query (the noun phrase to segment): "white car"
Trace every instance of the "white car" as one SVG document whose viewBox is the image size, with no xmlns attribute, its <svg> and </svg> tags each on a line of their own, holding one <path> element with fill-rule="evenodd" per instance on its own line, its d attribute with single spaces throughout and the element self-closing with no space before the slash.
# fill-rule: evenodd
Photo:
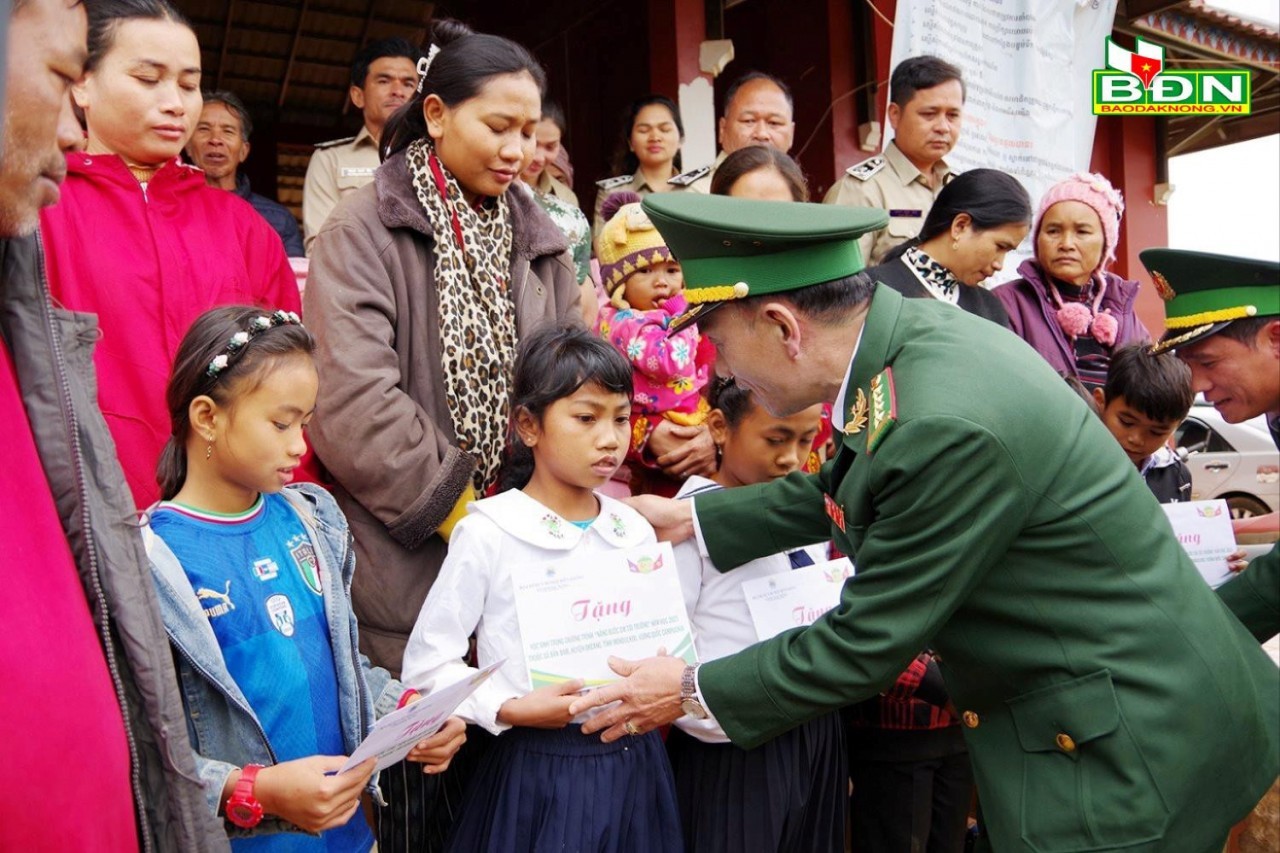
<svg viewBox="0 0 1280 853">
<path fill-rule="evenodd" d="M 1192 500 L 1226 499 L 1233 519 L 1248 518 L 1280 510 L 1280 453 L 1273 442 L 1264 418 L 1260 417 L 1238 424 L 1227 423 L 1212 406 L 1197 403 L 1175 433 L 1174 441 L 1192 474 Z"/>
</svg>

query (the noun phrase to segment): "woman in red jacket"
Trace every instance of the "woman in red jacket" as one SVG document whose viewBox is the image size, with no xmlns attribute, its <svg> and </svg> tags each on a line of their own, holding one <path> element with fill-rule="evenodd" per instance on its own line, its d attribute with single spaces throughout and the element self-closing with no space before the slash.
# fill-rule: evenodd
<svg viewBox="0 0 1280 853">
<path fill-rule="evenodd" d="M 279 236 L 247 203 L 233 194 L 206 186 L 202 172 L 179 162 L 178 157 L 202 110 L 200 53 L 194 30 L 165 0 L 99 0 L 89 6 L 89 51 L 84 78 L 73 88 L 73 100 L 84 116 L 88 131 L 87 150 L 67 155 L 68 172 L 60 203 L 41 214 L 51 292 L 64 308 L 97 314 L 102 336 L 95 350 L 100 402 L 137 506 L 146 507 L 158 498 L 155 465 L 170 430 L 165 404 L 165 385 L 172 358 L 186 328 L 204 311 L 219 304 L 252 303 L 273 309 L 300 310 L 299 294 Z"/>
</svg>

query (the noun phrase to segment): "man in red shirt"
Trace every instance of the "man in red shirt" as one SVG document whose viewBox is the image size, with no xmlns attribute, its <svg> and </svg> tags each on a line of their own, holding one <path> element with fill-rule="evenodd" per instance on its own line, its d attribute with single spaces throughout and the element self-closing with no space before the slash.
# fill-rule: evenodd
<svg viewBox="0 0 1280 853">
<path fill-rule="evenodd" d="M 0 11 L 7 29 L 3 147 L 0 151 L 0 444 L 6 451 L 0 470 L 0 680 L 8 698 L 0 704 L 0 765 L 9 769 L 9 788 L 0 817 L 0 850 L 226 850 L 225 835 L 208 811 L 196 776 L 176 680 L 138 532 L 133 525 L 133 506 L 108 432 L 94 401 L 92 366 L 93 318 L 54 310 L 48 297 L 41 246 L 34 233 L 40 207 L 56 203 L 65 169 L 63 154 L 81 135 L 69 106 L 68 86 L 81 75 L 86 52 L 86 14 L 78 0 L 15 0 L 12 11 Z"/>
</svg>

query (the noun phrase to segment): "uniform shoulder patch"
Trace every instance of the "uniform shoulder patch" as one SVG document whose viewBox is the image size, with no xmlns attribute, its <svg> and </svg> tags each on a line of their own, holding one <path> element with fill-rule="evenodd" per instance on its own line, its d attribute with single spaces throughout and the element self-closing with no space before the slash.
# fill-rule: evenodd
<svg viewBox="0 0 1280 853">
<path fill-rule="evenodd" d="M 632 179 L 633 175 L 623 175 L 615 177 L 600 180 L 595 182 L 597 187 L 603 190 L 610 190 L 628 184 Z"/>
<path fill-rule="evenodd" d="M 866 181 L 882 170 L 883 170 L 887 163 L 886 159 L 882 156 L 877 156 L 862 161 L 846 169 L 846 174 L 859 180 Z"/>
<path fill-rule="evenodd" d="M 896 394 L 891 369 L 887 366 L 883 372 L 872 378 L 870 385 L 870 421 L 867 442 L 868 453 L 873 452 L 897 422 Z"/>
<path fill-rule="evenodd" d="M 356 136 L 351 136 L 349 137 L 317 143 L 314 147 L 317 150 L 323 150 L 351 143 L 355 140 Z"/>
<path fill-rule="evenodd" d="M 713 167 L 708 165 L 703 167 L 689 171 L 673 177 L 668 180 L 668 184 L 675 186 L 687 187 L 710 173 Z"/>
</svg>

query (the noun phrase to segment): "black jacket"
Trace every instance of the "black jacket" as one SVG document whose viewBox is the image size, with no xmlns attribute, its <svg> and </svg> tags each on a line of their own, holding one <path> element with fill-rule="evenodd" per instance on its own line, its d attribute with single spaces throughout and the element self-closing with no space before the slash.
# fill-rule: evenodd
<svg viewBox="0 0 1280 853">
<path fill-rule="evenodd" d="M 924 287 L 900 255 L 897 259 L 869 268 L 866 272 L 871 278 L 888 286 L 908 298 L 934 298 L 932 294 Z M 959 291 L 958 306 L 968 312 L 992 321 L 1006 328 L 1010 327 L 1008 315 L 999 299 L 989 290 L 980 286 L 961 286 Z"/>
<path fill-rule="evenodd" d="M 252 206 L 280 236 L 284 244 L 287 257 L 305 257 L 304 244 L 297 220 L 289 209 L 275 201 L 251 191 L 249 179 L 244 174 L 238 174 L 235 193 L 249 202 Z"/>
</svg>

